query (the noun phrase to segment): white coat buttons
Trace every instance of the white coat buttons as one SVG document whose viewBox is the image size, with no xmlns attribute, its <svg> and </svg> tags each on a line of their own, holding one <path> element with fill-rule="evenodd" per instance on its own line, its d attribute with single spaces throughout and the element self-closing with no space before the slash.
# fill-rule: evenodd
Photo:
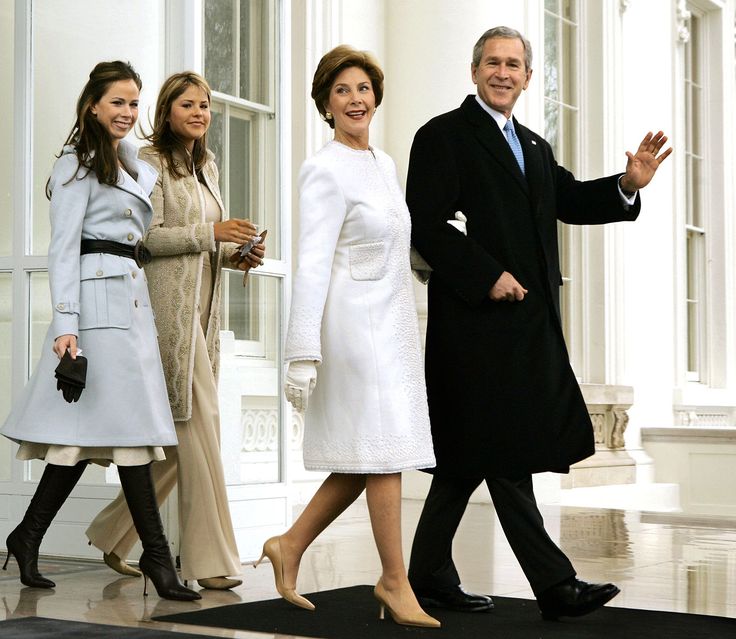
<svg viewBox="0 0 736 639">
<path fill-rule="evenodd" d="M 134 235 L 131 233 L 132 234 L 128 234 L 127 238 L 130 242 L 131 241 L 134 239 Z"/>
<path fill-rule="evenodd" d="M 129 209 L 126 209 L 124 213 L 125 217 L 131 217 L 132 215 L 132 210 L 128 208 Z"/>
<path fill-rule="evenodd" d="M 102 270 L 97 270 L 96 272 L 96 276 L 99 277 L 100 277 L 104 274 Z"/>
<path fill-rule="evenodd" d="M 60 303 L 56 305 L 57 310 L 62 311 L 64 310 L 65 306 L 63 303 Z"/>
</svg>

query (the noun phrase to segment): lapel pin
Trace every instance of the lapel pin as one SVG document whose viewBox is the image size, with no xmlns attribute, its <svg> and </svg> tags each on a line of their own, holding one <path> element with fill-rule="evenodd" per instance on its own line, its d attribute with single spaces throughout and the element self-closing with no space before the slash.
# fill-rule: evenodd
<svg viewBox="0 0 736 639">
<path fill-rule="evenodd" d="M 531 142 L 533 145 L 536 145 L 536 141 L 532 139 Z"/>
</svg>

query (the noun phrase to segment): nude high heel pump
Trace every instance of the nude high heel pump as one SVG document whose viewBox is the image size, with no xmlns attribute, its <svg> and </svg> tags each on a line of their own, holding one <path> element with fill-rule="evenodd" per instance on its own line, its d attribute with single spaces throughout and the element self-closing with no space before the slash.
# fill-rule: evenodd
<svg viewBox="0 0 736 639">
<path fill-rule="evenodd" d="M 103 553 L 103 560 L 106 565 L 118 573 L 125 576 L 138 577 L 142 577 L 142 572 L 129 565 L 115 554 L 111 552 L 110 554 Z"/>
<path fill-rule="evenodd" d="M 264 543 L 262 554 L 258 561 L 254 565 L 255 569 L 266 556 L 271 562 L 273 569 L 276 588 L 279 594 L 287 601 L 295 605 L 308 610 L 314 610 L 315 606 L 307 599 L 296 592 L 294 587 L 285 587 L 284 580 L 282 556 L 280 541 L 280 537 L 276 536 L 269 539 Z"/>
<path fill-rule="evenodd" d="M 379 619 L 384 619 L 385 613 L 385 609 L 387 609 L 394 622 L 400 625 L 433 628 L 440 628 L 441 624 L 438 620 L 425 613 L 420 607 L 416 610 L 407 613 L 403 613 L 391 607 L 388 601 L 388 594 L 383 585 L 380 578 L 374 589 L 374 595 L 380 604 L 379 613 Z"/>
<path fill-rule="evenodd" d="M 201 578 L 197 580 L 199 586 L 205 589 L 218 590 L 228 590 L 240 586 L 243 582 L 239 579 L 233 579 L 223 576 L 215 576 L 217 577 Z"/>
</svg>

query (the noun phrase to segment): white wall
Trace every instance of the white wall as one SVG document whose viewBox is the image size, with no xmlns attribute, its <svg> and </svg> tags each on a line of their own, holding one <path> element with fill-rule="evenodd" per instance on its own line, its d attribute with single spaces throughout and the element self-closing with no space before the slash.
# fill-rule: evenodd
<svg viewBox="0 0 736 639">
<path fill-rule="evenodd" d="M 385 110 L 387 138 L 384 149 L 395 159 L 402 183 L 405 179 L 411 143 L 416 130 L 432 117 L 458 107 L 466 95 L 477 92 L 471 78 L 470 66 L 473 46 L 483 32 L 491 27 L 503 24 L 525 32 L 524 3 L 480 0 L 464 0 L 449 3 L 443 0 L 395 0 L 388 3 L 386 14 L 386 43 L 387 57 L 385 62 L 386 82 Z M 529 95 L 542 90 L 533 80 L 529 90 L 518 103 L 518 115 L 524 121 Z M 536 123 L 530 123 L 533 129 Z"/>
<path fill-rule="evenodd" d="M 676 289 L 674 246 L 675 240 L 674 174 L 675 158 L 670 157 L 654 180 L 642 193 L 642 211 L 636 223 L 623 225 L 624 329 L 624 369 L 619 383 L 634 386 L 634 403 L 626 436 L 628 445 L 639 446 L 641 426 L 664 426 L 672 424 L 672 390 L 674 382 Z M 649 130 L 663 130 L 671 136 L 675 149 L 678 142 L 674 132 L 673 39 L 672 14 L 653 3 L 633 2 L 623 16 L 624 43 L 643 42 L 643 47 L 623 45 L 623 72 L 625 92 L 623 103 L 623 148 L 634 152 L 644 133 Z M 646 58 L 648 68 L 663 70 L 658 73 L 642 73 L 642 58 Z M 622 169 L 627 158 L 620 157 Z"/>
<path fill-rule="evenodd" d="M 131 63 L 142 78 L 143 88 L 141 95 L 139 123 L 146 123 L 153 118 L 153 106 L 163 75 L 163 55 L 164 33 L 163 16 L 164 0 L 130 0 L 124 3 L 95 0 L 34 0 L 33 9 L 34 74 L 33 89 L 34 111 L 33 126 L 34 180 L 34 254 L 46 254 L 49 239 L 48 210 L 44 189 L 52 164 L 73 124 L 77 98 L 93 66 L 99 61 L 120 59 Z"/>
</svg>

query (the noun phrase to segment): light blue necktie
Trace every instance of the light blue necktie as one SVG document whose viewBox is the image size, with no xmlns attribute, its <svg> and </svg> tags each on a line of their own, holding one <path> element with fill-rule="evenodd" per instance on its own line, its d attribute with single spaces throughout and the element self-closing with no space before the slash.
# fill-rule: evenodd
<svg viewBox="0 0 736 639">
<path fill-rule="evenodd" d="M 521 146 L 512 124 L 510 120 L 508 120 L 503 128 L 506 138 L 523 174 L 525 175 L 525 166 L 523 154 Z"/>
</svg>

